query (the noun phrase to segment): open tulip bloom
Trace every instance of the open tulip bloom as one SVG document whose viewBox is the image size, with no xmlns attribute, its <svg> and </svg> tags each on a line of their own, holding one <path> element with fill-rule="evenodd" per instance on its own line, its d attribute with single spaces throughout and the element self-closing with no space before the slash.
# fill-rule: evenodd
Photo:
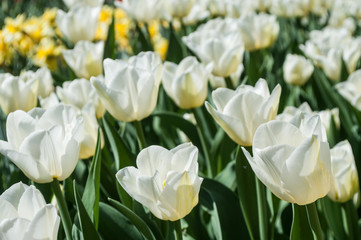
<svg viewBox="0 0 361 240">
<path fill-rule="evenodd" d="M 7 157 L 17 166 L 18 166 L 27 177 L 37 183 L 48 183 L 53 181 L 53 179 L 64 180 L 73 172 L 78 160 L 80 146 L 83 130 L 83 119 L 77 117 L 72 107 L 59 104 L 47 110 L 39 108 L 35 108 L 27 113 L 21 110 L 16 111 L 10 114 L 7 119 L 6 129 L 8 142 L 0 140 L 0 153 Z"/>
<path fill-rule="evenodd" d="M 41 239 L 56 240 L 60 222 L 55 206 L 46 203 L 40 191 L 33 186 L 28 186 L 20 182 L 13 185 L 0 195 L 0 206 L 1 210 L 0 215 L 0 239 L 13 240 L 36 240 Z"/>
<path fill-rule="evenodd" d="M 127 167 L 120 170 L 116 175 L 117 178 L 122 187 L 136 200 L 148 208 L 159 219 L 174 221 L 181 219 L 189 213 L 198 202 L 198 195 L 203 178 L 198 177 L 198 149 L 190 143 L 186 143 L 180 145 L 175 148 L 168 150 L 159 146 L 151 146 L 141 151 L 137 158 L 137 168 L 133 167 Z"/>
<path fill-rule="evenodd" d="M 328 144 L 325 130 L 318 115 L 306 115 L 303 113 L 299 113 L 290 122 L 275 120 L 261 125 L 256 131 L 254 136 L 252 148 L 253 152 L 253 158 L 247 150 L 243 149 L 243 151 L 257 177 L 278 197 L 283 200 L 300 205 L 304 205 L 312 203 L 318 199 L 324 197 L 329 192 L 331 183 L 330 178 L 331 170 L 330 149 Z"/>
<path fill-rule="evenodd" d="M 137 120 L 141 120 L 149 116 L 153 111 L 157 102 L 158 92 L 162 74 L 162 65 L 160 57 L 155 52 L 141 52 L 141 53 L 128 59 L 128 61 L 120 60 L 104 59 L 104 65 L 105 77 L 92 77 L 91 82 L 106 109 L 117 119 L 122 121 L 129 122 Z"/>
<path fill-rule="evenodd" d="M 212 99 L 217 108 L 215 108 L 207 102 L 205 103 L 207 110 L 233 141 L 242 146 L 251 146 L 252 144 L 253 136 L 258 126 L 268 121 L 275 119 L 278 109 L 279 100 L 281 92 L 281 88 L 278 84 L 270 95 L 268 85 L 264 79 L 261 79 L 257 82 L 255 87 L 244 85 L 239 86 L 235 91 L 227 88 L 219 88 L 212 92 Z"/>
</svg>

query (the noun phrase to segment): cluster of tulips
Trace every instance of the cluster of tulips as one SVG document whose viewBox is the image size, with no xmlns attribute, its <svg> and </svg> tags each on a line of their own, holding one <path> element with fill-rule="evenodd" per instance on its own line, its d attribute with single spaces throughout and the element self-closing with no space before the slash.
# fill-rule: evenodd
<svg viewBox="0 0 361 240">
<path fill-rule="evenodd" d="M 54 23 L 59 32 L 56 40 L 62 43 L 59 66 L 37 68 L 37 63 L 29 63 L 20 74 L 2 69 L 0 82 L 0 239 L 68 239 L 300 239 L 361 239 L 359 174 L 361 170 L 361 39 L 361 4 L 358 0 L 129 0 L 111 2 L 102 0 L 64 0 L 64 9 L 57 11 Z M 116 24 L 116 8 L 124 11 L 133 27 L 126 32 L 127 50 L 123 50 Z M 102 29 L 103 39 L 97 38 L 99 15 L 107 3 L 112 15 Z M 0 37 L 8 37 L 2 31 Z"/>
</svg>

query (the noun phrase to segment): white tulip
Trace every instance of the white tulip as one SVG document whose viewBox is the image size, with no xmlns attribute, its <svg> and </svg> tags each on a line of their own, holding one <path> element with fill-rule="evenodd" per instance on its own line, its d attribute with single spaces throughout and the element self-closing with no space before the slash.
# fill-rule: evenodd
<svg viewBox="0 0 361 240">
<path fill-rule="evenodd" d="M 60 219 L 54 206 L 46 203 L 40 191 L 33 186 L 28 186 L 20 182 L 13 185 L 0 196 L 0 208 L 2 209 L 0 215 L 0 239 L 13 240 L 36 240 L 41 239 L 56 240 L 60 222 Z"/>
<path fill-rule="evenodd" d="M 21 77 L 25 82 L 30 81 L 34 79 L 38 79 L 39 84 L 38 89 L 38 96 L 44 98 L 50 95 L 54 90 L 54 83 L 50 70 L 46 67 L 41 67 L 43 68 L 39 68 L 36 72 L 30 71 L 26 71 L 21 73 Z"/>
<path fill-rule="evenodd" d="M 73 106 L 77 111 L 81 111 L 86 105 L 90 103 L 94 106 L 96 113 L 96 118 L 100 118 L 104 115 L 105 111 L 105 107 L 101 102 L 97 94 L 95 89 L 94 89 L 89 81 L 85 79 L 74 79 L 76 80 L 64 82 L 62 88 L 57 86 L 56 91 L 59 98 L 63 103 Z"/>
<path fill-rule="evenodd" d="M 170 17 L 167 13 L 166 9 L 165 2 L 164 0 L 124 0 L 120 2 L 118 1 L 114 3 L 117 7 L 121 8 L 126 12 L 129 17 L 139 22 L 149 23 L 149 22 L 153 20 L 164 19 L 169 19 Z"/>
<path fill-rule="evenodd" d="M 212 98 L 216 108 L 215 108 L 206 101 L 206 106 L 207 110 L 233 141 L 242 146 L 251 146 L 256 129 L 263 123 L 267 122 L 276 118 L 281 90 L 280 85 L 277 85 L 270 95 L 267 83 L 264 79 L 260 79 L 254 87 L 246 85 L 241 85 L 235 90 L 224 88 L 218 88 L 212 92 Z"/>
<path fill-rule="evenodd" d="M 326 130 L 327 135 L 329 135 L 330 125 L 331 121 L 331 117 L 332 117 L 334 122 L 337 129 L 340 129 L 340 125 L 339 110 L 338 108 L 334 108 L 330 110 L 328 109 L 317 112 L 318 111 L 313 111 L 307 102 L 304 102 L 297 108 L 293 106 L 289 106 L 285 107 L 285 108 L 281 114 L 277 115 L 276 119 L 278 120 L 285 121 L 290 121 L 298 114 L 302 112 L 308 114 L 318 114 L 321 120 L 322 125 L 323 125 Z"/>
<path fill-rule="evenodd" d="M 104 64 L 105 78 L 93 77 L 91 78 L 91 82 L 106 109 L 117 119 L 122 121 L 129 122 L 146 118 L 152 113 L 155 108 L 157 102 L 158 92 L 162 74 L 162 63 L 159 55 L 153 52 L 143 52 L 135 56 L 131 57 L 128 61 L 105 59 Z"/>
<path fill-rule="evenodd" d="M 330 151 L 325 131 L 318 115 L 307 115 L 300 113 L 290 122 L 276 120 L 268 122 L 259 126 L 254 136 L 252 147 L 253 153 L 253 158 L 248 151 L 243 148 L 244 153 L 253 170 L 262 183 L 266 185 L 276 196 L 283 200 L 300 205 L 304 205 L 309 204 L 326 195 L 330 189 L 330 178 L 331 172 Z"/>
<path fill-rule="evenodd" d="M 251 13 L 243 16 L 239 19 L 238 24 L 240 31 L 242 35 L 242 39 L 246 50 L 251 51 L 269 47 L 275 42 L 278 36 L 280 27 L 277 21 L 276 16 L 263 13 L 257 14 Z"/>
<path fill-rule="evenodd" d="M 47 183 L 52 182 L 54 178 L 60 181 L 65 179 L 73 172 L 78 160 L 81 139 L 83 134 L 83 118 L 77 118 L 75 111 L 69 106 L 59 104 L 47 110 L 39 108 L 36 108 L 27 113 L 23 111 L 18 110 L 8 115 L 6 126 L 6 130 L 8 142 L 0 141 L 0 153 L 11 160 L 27 177 L 35 182 L 42 183 Z"/>
<path fill-rule="evenodd" d="M 182 18 L 188 15 L 190 12 L 195 2 L 195 0 L 166 0 L 165 3 L 168 11 L 170 15 L 174 18 Z"/>
<path fill-rule="evenodd" d="M 104 2 L 104 0 L 63 0 L 67 7 L 69 8 L 73 8 L 81 6 L 88 6 L 93 7 L 102 6 Z"/>
<path fill-rule="evenodd" d="M 182 218 L 188 214 L 198 202 L 198 196 L 201 184 L 203 179 L 198 176 L 198 149 L 190 143 L 186 143 L 169 150 L 159 146 L 151 146 L 142 150 L 137 157 L 137 168 L 133 167 L 127 167 L 120 170 L 116 175 L 119 182 L 131 197 L 145 206 L 158 218 L 164 220 L 176 221 Z"/>
<path fill-rule="evenodd" d="M 64 36 L 72 42 L 75 43 L 81 40 L 86 40 L 91 41 L 94 39 L 96 31 L 98 21 L 98 17 L 100 12 L 101 7 L 78 7 L 72 9 L 66 13 L 62 10 L 58 10 L 56 18 L 56 23 L 58 27 Z"/>
<path fill-rule="evenodd" d="M 312 0 L 272 0 L 272 2 L 270 10 L 271 13 L 277 16 L 290 17 L 302 17 L 307 15 L 311 9 Z"/>
<path fill-rule="evenodd" d="M 337 84 L 335 87 L 340 94 L 353 106 L 360 111 L 361 111 L 361 70 L 359 70 L 349 75 L 348 80 Z"/>
<path fill-rule="evenodd" d="M 89 41 L 78 41 L 73 50 L 63 50 L 62 54 L 65 60 L 68 65 L 75 73 L 77 77 L 81 78 L 90 79 L 90 77 L 95 76 L 101 75 L 103 71 L 102 64 L 103 58 L 104 44 L 103 40 L 97 43 L 93 43 Z"/>
<path fill-rule="evenodd" d="M 333 201 L 341 202 L 345 202 L 354 198 L 355 194 L 359 193 L 359 183 L 357 170 L 354 157 L 350 143 L 346 140 L 341 142 L 334 146 L 331 150 L 331 166 L 332 172 L 331 185 L 331 189 L 328 195 Z"/>
<path fill-rule="evenodd" d="M 162 82 L 165 90 L 167 94 L 180 108 L 185 109 L 195 108 L 201 106 L 204 102 L 207 96 L 208 90 L 208 79 L 212 68 L 211 64 L 207 65 L 206 67 L 199 63 L 195 57 L 186 57 L 177 65 L 171 62 L 165 62 L 164 66 Z"/>
<path fill-rule="evenodd" d="M 39 85 L 39 80 L 36 76 L 28 77 L 30 76 L 16 77 L 8 73 L 0 74 L 0 106 L 2 111 L 6 115 L 17 110 L 21 110 L 28 111 L 35 107 L 36 108 Z"/>
<path fill-rule="evenodd" d="M 286 82 L 293 85 L 297 85 L 301 86 L 305 84 L 311 76 L 314 70 L 314 67 L 311 61 L 307 59 L 300 55 L 288 54 L 283 65 L 283 75 L 285 82 Z"/>
<path fill-rule="evenodd" d="M 201 61 L 205 64 L 213 63 L 213 69 L 212 73 L 217 76 L 224 77 L 228 77 L 233 73 L 237 71 L 238 67 L 242 64 L 243 60 L 244 46 L 243 48 L 242 38 L 240 33 L 236 31 L 225 33 L 221 31 L 213 30 L 206 30 L 201 28 L 187 36 L 182 38 L 184 43 L 198 56 Z"/>
</svg>

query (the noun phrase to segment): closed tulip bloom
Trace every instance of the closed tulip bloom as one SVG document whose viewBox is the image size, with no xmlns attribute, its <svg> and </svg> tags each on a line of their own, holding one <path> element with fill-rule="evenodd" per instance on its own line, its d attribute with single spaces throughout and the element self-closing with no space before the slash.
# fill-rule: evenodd
<svg viewBox="0 0 361 240">
<path fill-rule="evenodd" d="M 175 148 L 168 150 L 159 146 L 151 146 L 142 150 L 137 157 L 137 168 L 133 167 L 127 167 L 120 170 L 116 175 L 119 182 L 131 197 L 145 206 L 158 218 L 164 220 L 176 221 L 189 214 L 193 207 L 197 205 L 200 187 L 203 179 L 198 176 L 198 149 L 190 143 L 186 143 L 180 145 Z"/>
<path fill-rule="evenodd" d="M 278 36 L 280 27 L 277 21 L 276 16 L 263 13 L 258 14 L 250 13 L 243 16 L 239 19 L 238 25 L 242 35 L 242 39 L 246 50 L 251 51 L 269 47 L 275 42 Z"/>
<path fill-rule="evenodd" d="M 182 18 L 188 15 L 190 12 L 195 2 L 195 0 L 166 0 L 165 3 L 168 11 L 170 15 L 174 18 Z"/>
<path fill-rule="evenodd" d="M 328 195 L 333 201 L 341 202 L 345 202 L 350 200 L 354 198 L 355 194 L 359 193 L 359 183 L 357 170 L 354 157 L 350 143 L 346 140 L 341 142 L 334 146 L 331 150 L 331 168 L 332 172 L 331 183 L 331 188 Z"/>
<path fill-rule="evenodd" d="M 86 40 L 91 41 L 94 39 L 96 31 L 99 13 L 100 13 L 100 7 L 78 7 L 70 10 L 66 14 L 63 10 L 58 10 L 56 18 L 56 23 L 62 34 L 73 43 L 76 43 L 81 40 Z"/>
<path fill-rule="evenodd" d="M 180 108 L 185 109 L 195 108 L 201 106 L 204 102 L 207 96 L 208 88 L 208 80 L 212 67 L 211 63 L 206 67 L 199 63 L 195 57 L 187 57 L 181 61 L 179 65 L 177 65 L 171 62 L 166 62 L 164 65 L 163 76 L 162 80 L 163 86 L 168 96 L 170 96 L 172 99 Z"/>
<path fill-rule="evenodd" d="M 69 8 L 73 8 L 81 6 L 88 6 L 93 7 L 102 6 L 104 2 L 104 0 L 63 0 L 67 7 Z"/>
<path fill-rule="evenodd" d="M 47 183 L 52 182 L 54 178 L 60 181 L 65 179 L 73 172 L 78 160 L 80 146 L 80 142 L 83 132 L 83 118 L 77 118 L 75 111 L 69 106 L 65 106 L 60 104 L 46 110 L 40 108 L 36 108 L 27 113 L 23 111 L 19 110 L 9 114 L 6 124 L 6 130 L 8 142 L 0 141 L 0 153 L 11 160 L 30 179 L 38 183 Z"/>
<path fill-rule="evenodd" d="M 36 107 L 39 86 L 39 82 L 38 78 L 34 76 L 30 78 L 31 77 L 16 77 L 10 74 L 4 73 L 6 74 L 0 74 L 0 106 L 2 111 L 6 115 L 17 110 L 21 110 L 28 111 L 35 107 Z"/>
<path fill-rule="evenodd" d="M 20 182 L 13 185 L 0 195 L 0 208 L 2 209 L 0 215 L 0 239 L 13 240 L 34 240 L 41 239 L 56 240 L 60 222 L 60 218 L 58 217 L 56 208 L 52 205 L 46 203 L 40 191 L 33 186 L 28 186 Z"/>
<path fill-rule="evenodd" d="M 97 94 L 95 89 L 94 89 L 89 81 L 85 79 L 74 79 L 76 80 L 64 82 L 62 87 L 56 87 L 56 91 L 59 98 L 63 103 L 73 106 L 77 111 L 81 111 L 86 105 L 90 103 L 94 106 L 96 113 L 96 118 L 100 118 L 104 115 L 105 111 L 105 107 L 101 102 Z"/>
<path fill-rule="evenodd" d="M 38 89 L 38 95 L 43 98 L 45 98 L 51 94 L 54 90 L 54 83 L 50 70 L 46 67 L 41 67 L 43 68 L 39 68 L 36 72 L 32 71 L 26 71 L 21 73 L 21 77 L 25 82 L 30 81 L 34 79 L 38 79 L 39 84 Z"/>
<path fill-rule="evenodd" d="M 80 145 L 79 158 L 82 159 L 86 159 L 93 156 L 95 152 L 97 143 L 98 133 L 99 124 L 98 123 L 95 115 L 95 111 L 94 107 L 92 103 L 89 103 L 81 109 L 78 113 L 78 116 L 82 117 L 84 120 L 84 128 L 83 137 L 81 138 Z M 100 147 L 103 148 L 104 146 L 104 138 L 103 133 L 104 132 L 100 131 Z"/>
<path fill-rule="evenodd" d="M 215 76 L 226 77 L 237 71 L 238 67 L 242 64 L 243 60 L 244 47 L 243 46 L 241 34 L 239 32 L 235 31 L 227 33 L 223 33 L 222 31 L 217 31 L 213 30 L 207 31 L 198 30 L 183 38 L 182 38 L 184 43 L 198 56 L 201 61 L 205 64 L 213 63 L 213 70 L 212 72 Z"/>
<path fill-rule="evenodd" d="M 91 77 L 91 82 L 105 107 L 115 118 L 122 121 L 129 122 L 137 120 L 141 120 L 149 116 L 153 111 L 156 105 L 159 87 L 161 81 L 162 71 L 162 63 L 159 55 L 153 52 L 143 52 L 135 56 L 131 57 L 128 61 L 105 59 L 104 64 L 105 78 L 95 77 Z"/>
<path fill-rule="evenodd" d="M 256 131 L 252 144 L 253 157 L 243 148 L 244 153 L 253 170 L 262 183 L 266 185 L 276 196 L 283 200 L 300 205 L 304 205 L 312 203 L 318 199 L 324 197 L 330 191 L 330 176 L 331 172 L 330 151 L 325 131 L 318 115 L 307 115 L 300 113 L 290 122 L 275 120 L 261 125 Z"/>
<path fill-rule="evenodd" d="M 80 78 L 90 79 L 90 77 L 95 76 L 101 75 L 103 71 L 102 65 L 103 57 L 104 46 L 104 42 L 101 41 L 97 43 L 93 43 L 89 41 L 79 41 L 72 50 L 63 50 L 63 56 L 66 62 L 70 68 L 74 71 L 76 75 Z"/>
<path fill-rule="evenodd" d="M 115 2 L 115 5 L 125 11 L 129 17 L 139 22 L 149 23 L 149 22 L 153 20 L 164 19 L 169 19 L 169 15 L 168 15 L 166 10 L 165 1 L 163 0 L 121 0 L 123 1 L 118 2 L 120 1 Z"/>
<path fill-rule="evenodd" d="M 252 144 L 254 134 L 256 130 L 261 124 L 269 121 L 275 119 L 278 109 L 279 100 L 281 92 L 281 88 L 278 84 L 274 89 L 270 95 L 267 83 L 264 79 L 260 79 L 256 84 L 255 87 L 244 85 L 239 86 L 235 91 L 227 88 L 218 88 L 212 92 L 212 98 L 216 108 L 215 108 L 206 101 L 206 106 L 207 110 L 233 141 L 242 146 L 251 146 Z"/>
<path fill-rule="evenodd" d="M 301 86 L 305 84 L 308 80 L 312 74 L 314 70 L 314 67 L 311 61 L 307 59 L 300 55 L 290 54 L 288 54 L 283 65 L 283 76 L 285 81 L 290 84 L 295 85 Z"/>
<path fill-rule="evenodd" d="M 335 87 L 340 94 L 353 106 L 360 111 L 361 111 L 361 70 L 358 70 L 353 73 L 348 77 L 347 81 L 342 82 L 337 84 Z"/>
</svg>

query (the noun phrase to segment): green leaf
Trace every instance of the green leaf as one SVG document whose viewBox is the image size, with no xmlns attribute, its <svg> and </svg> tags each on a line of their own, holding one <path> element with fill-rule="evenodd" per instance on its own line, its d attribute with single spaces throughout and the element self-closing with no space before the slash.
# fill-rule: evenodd
<svg viewBox="0 0 361 240">
<path fill-rule="evenodd" d="M 74 181 L 73 185 L 75 198 L 79 220 L 84 239 L 91 240 L 100 240 L 100 236 L 98 235 L 97 231 L 90 218 L 84 206 L 76 186 L 76 182 Z"/>
<path fill-rule="evenodd" d="M 103 59 L 109 58 L 114 59 L 115 59 L 115 52 L 116 48 L 115 41 L 115 20 L 114 13 L 113 11 L 112 17 L 112 21 L 110 25 L 109 26 L 108 31 L 107 38 L 105 42 L 103 55 Z"/>
<path fill-rule="evenodd" d="M 234 193 L 229 189 L 220 183 L 214 180 L 205 178 L 202 183 L 200 194 L 200 204 L 211 211 L 212 215 L 213 229 L 215 236 L 221 237 L 219 239 L 248 239 L 249 236 L 246 230 L 246 226 L 241 214 L 241 210 L 238 199 Z"/>
<path fill-rule="evenodd" d="M 243 214 L 251 239 L 260 239 L 259 232 L 259 223 L 258 214 L 256 186 L 255 179 L 255 175 L 246 158 L 242 151 L 240 146 L 238 146 L 236 157 L 236 169 L 237 187 L 239 199 Z"/>
<path fill-rule="evenodd" d="M 235 162 L 233 159 L 216 177 L 215 176 L 215 180 L 216 180 L 224 185 L 233 191 L 235 191 L 237 187 L 236 175 Z"/>
<path fill-rule="evenodd" d="M 99 226 L 99 232 L 104 240 L 109 239 L 109 240 L 114 239 L 137 240 L 142 240 L 144 239 L 141 233 L 137 229 L 129 220 L 129 219 L 122 214 L 114 208 L 100 201 L 99 208 L 99 219 L 100 217 Z"/>
<path fill-rule="evenodd" d="M 187 120 L 182 117 L 181 115 L 171 112 L 159 112 L 151 115 L 153 117 L 159 117 L 163 120 L 167 122 L 171 125 L 179 129 L 184 132 L 194 145 L 199 146 L 201 146 L 200 140 L 198 135 L 197 132 L 196 126 Z"/>
<path fill-rule="evenodd" d="M 122 204 L 115 200 L 108 198 L 109 202 L 119 211 L 131 221 L 134 225 L 146 238 L 150 240 L 153 239 L 155 240 L 156 239 L 153 234 L 152 232 L 145 222 L 138 216 L 128 208 Z"/>
<path fill-rule="evenodd" d="M 173 26 L 172 22 L 170 22 L 169 29 L 170 33 L 169 34 L 169 44 L 166 56 L 166 60 L 169 61 L 173 62 L 178 64 L 186 55 L 186 50 L 185 46 L 180 39 Z"/>
<path fill-rule="evenodd" d="M 132 154 L 127 148 L 123 140 L 118 134 L 113 127 L 109 124 L 107 120 L 103 117 L 102 120 L 103 120 L 103 124 L 106 135 L 107 138 L 109 142 L 115 159 L 115 172 L 123 168 L 128 166 L 132 166 L 136 165 L 134 160 L 135 158 Z M 132 198 L 122 189 L 118 183 L 117 184 L 117 189 L 119 194 L 122 201 L 127 207 L 131 207 L 132 205 Z"/>
<path fill-rule="evenodd" d="M 291 229 L 290 238 L 292 240 L 314 239 L 312 231 L 309 224 L 306 208 L 305 206 L 300 206 L 296 204 L 292 204 L 293 208 L 293 220 Z"/>
<path fill-rule="evenodd" d="M 330 230 L 333 232 L 334 236 L 338 239 L 347 239 L 347 238 L 342 222 L 343 222 L 341 205 L 338 203 L 331 201 L 327 196 L 319 200 L 321 202 L 323 215 L 324 215 Z"/>
<path fill-rule="evenodd" d="M 101 130 L 102 129 L 98 128 L 98 135 L 97 139 L 96 148 L 92 161 L 84 192 L 82 198 L 83 203 L 86 210 L 88 214 L 94 222 L 96 229 L 98 229 L 99 213 L 99 197 L 100 181 L 101 159 Z"/>
</svg>

